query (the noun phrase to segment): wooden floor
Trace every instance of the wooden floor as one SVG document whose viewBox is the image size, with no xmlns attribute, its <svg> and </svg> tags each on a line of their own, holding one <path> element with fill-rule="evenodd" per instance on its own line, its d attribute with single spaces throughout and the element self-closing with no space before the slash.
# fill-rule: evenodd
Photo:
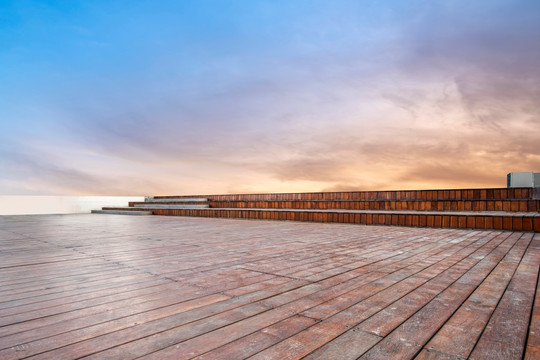
<svg viewBox="0 0 540 360">
<path fill-rule="evenodd" d="M 540 234 L 502 231 L 483 231 L 200 218 L 108 215 L 41 215 L 37 216 L 0 216 L 0 359 L 131 359 L 135 358 L 154 359 L 406 359 L 540 359 L 540 293 L 537 289 L 540 258 Z"/>
</svg>

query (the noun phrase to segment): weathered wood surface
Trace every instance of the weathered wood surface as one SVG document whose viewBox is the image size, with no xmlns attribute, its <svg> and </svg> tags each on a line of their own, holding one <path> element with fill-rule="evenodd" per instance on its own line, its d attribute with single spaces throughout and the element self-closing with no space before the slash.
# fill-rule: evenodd
<svg viewBox="0 0 540 360">
<path fill-rule="evenodd" d="M 173 217 L 139 217 L 95 215 L 0 216 L 0 359 L 135 359 L 301 359 L 540 359 L 540 300 L 538 278 L 540 259 L 540 234 L 503 231 L 483 231 L 285 222 Z"/>
</svg>

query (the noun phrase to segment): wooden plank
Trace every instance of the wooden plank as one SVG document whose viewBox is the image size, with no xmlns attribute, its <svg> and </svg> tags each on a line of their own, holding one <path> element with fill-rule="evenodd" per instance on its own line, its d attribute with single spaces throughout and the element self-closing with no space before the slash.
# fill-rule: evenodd
<svg viewBox="0 0 540 360">
<path fill-rule="evenodd" d="M 355 359 L 381 340 L 381 337 L 368 333 L 362 331 L 357 328 L 354 328 L 346 332 L 312 352 L 303 358 L 305 360 L 330 359 L 341 359 L 345 360 L 350 359 Z"/>
<path fill-rule="evenodd" d="M 410 291 L 415 288 L 418 284 L 424 283 L 426 279 L 408 278 L 368 299 L 360 302 L 309 328 L 255 355 L 252 359 L 280 358 L 278 359 L 295 359 L 309 354 L 350 329 L 363 320 Z"/>
<path fill-rule="evenodd" d="M 478 343 L 471 355 L 470 359 L 501 359 L 509 360 L 522 358 L 527 333 L 527 329 L 532 302 L 529 296 L 519 292 L 511 291 L 507 291 L 504 295 L 487 326 Z"/>
<path fill-rule="evenodd" d="M 359 359 L 388 359 L 392 358 L 407 359 L 413 358 L 430 338 L 444 323 L 469 295 L 473 291 L 475 287 L 471 285 L 455 283 L 444 291 L 437 297 L 401 325 L 366 353 Z"/>
<path fill-rule="evenodd" d="M 159 337 L 160 341 L 155 344 L 148 343 L 155 340 L 155 337 L 150 337 L 150 340 L 146 338 L 134 341 L 128 344 L 117 347 L 106 352 L 96 355 L 98 358 L 104 356 L 118 356 L 122 353 L 130 354 L 130 356 L 138 356 L 144 354 L 142 351 L 150 351 L 150 349 L 159 349 L 159 347 L 170 346 L 181 339 L 181 334 L 187 330 L 183 328 L 181 329 L 172 329 L 169 331 L 161 332 Z M 269 321 L 278 321 L 281 316 L 275 314 L 291 314 L 291 311 L 297 312 L 327 300 L 327 297 L 321 295 L 325 292 L 321 292 L 322 294 L 315 297 L 304 297 L 286 305 L 254 317 L 247 321 L 243 321 L 238 324 L 244 332 L 252 326 L 262 326 L 260 322 L 255 321 L 256 318 L 261 317 L 262 324 Z M 312 293 L 320 288 L 320 286 L 312 289 L 308 286 L 302 288 L 308 290 L 307 293 L 299 293 L 293 297 L 281 298 L 279 302 L 271 304 L 276 307 L 281 303 L 285 303 L 296 298 Z M 328 295 L 335 296 L 335 291 L 330 291 Z M 167 356 L 168 352 L 163 353 L 159 352 L 160 356 Z M 176 348 L 173 347 L 166 351 L 174 352 Z M 343 287 L 343 283 L 337 286 Z M 239 330 L 234 333 L 238 333 Z M 200 346 L 195 347 L 200 348 Z"/>
<path fill-rule="evenodd" d="M 244 359 L 255 354 L 283 340 L 316 323 L 316 320 L 301 316 L 296 315 L 282 321 L 254 333 L 236 340 L 198 356 L 194 359 L 201 360 Z"/>
<path fill-rule="evenodd" d="M 463 358 L 457 357 L 453 355 L 438 352 L 433 350 L 424 349 L 413 359 L 418 360 L 463 360 Z"/>
<path fill-rule="evenodd" d="M 253 303 L 243 306 L 192 322 L 188 322 L 188 313 L 200 312 L 199 308 L 189 312 L 177 314 L 166 318 L 141 324 L 59 348 L 36 355 L 34 359 L 71 358 L 77 358 L 85 356 L 101 359 L 106 358 L 135 358 L 184 340 L 197 336 L 268 310 L 265 306 Z M 184 321 L 177 320 L 184 317 Z"/>
<path fill-rule="evenodd" d="M 540 282 L 538 282 L 530 324 L 528 336 L 527 338 L 526 359 L 530 358 L 531 359 L 535 358 L 536 355 L 540 355 Z M 540 242 L 540 234 L 537 234 L 530 247 L 536 246 L 534 247 L 536 250 L 540 247 L 538 245 Z"/>
<path fill-rule="evenodd" d="M 266 343 L 276 343 L 287 337 L 288 334 L 292 335 L 303 329 L 317 322 L 313 319 L 297 316 L 293 316 L 262 329 L 255 332 L 254 329 L 260 328 L 261 324 L 255 319 L 250 319 L 247 321 L 243 321 L 206 333 L 202 335 L 160 350 L 142 357 L 144 359 L 163 359 L 172 358 L 180 360 L 183 359 L 189 359 L 207 352 L 214 350 L 214 356 L 219 355 L 223 359 L 222 349 L 218 348 L 228 346 L 225 350 L 231 353 L 245 352 L 242 340 L 250 335 L 259 334 L 263 334 L 270 338 Z M 107 352 L 101 354 L 97 354 L 95 358 L 100 358 L 100 356 L 107 356 Z M 261 317 L 266 315 L 261 313 Z"/>
<path fill-rule="evenodd" d="M 442 353 L 449 354 L 465 358 L 469 356 L 476 343 L 504 292 L 518 265 L 525 250 L 525 246 L 514 246 L 506 255 L 504 259 L 498 263 L 496 267 L 474 292 L 430 341 L 426 346 L 426 349 Z M 522 237 L 522 244 L 529 245 L 530 237 Z"/>
<path fill-rule="evenodd" d="M 477 264 L 473 269 L 457 281 L 464 284 L 479 285 L 492 270 L 513 246 L 519 241 L 522 236 L 520 233 L 508 233 L 509 235 L 507 239 L 498 246 Z M 519 244 L 519 247 L 523 250 L 525 250 L 530 240 L 531 239 L 523 238 Z"/>
<path fill-rule="evenodd" d="M 362 331 L 383 337 L 388 335 L 388 334 L 430 301 L 442 291 L 445 289 L 445 283 L 440 283 L 437 279 L 422 285 L 413 291 L 397 301 L 391 304 L 384 309 L 360 324 L 357 328 Z"/>
<path fill-rule="evenodd" d="M 204 326 L 200 333 L 194 332 L 193 327 L 197 332 L 197 327 L 185 326 L 164 331 L 158 334 L 136 340 L 124 345 L 118 346 L 104 352 L 95 354 L 95 359 L 123 356 L 128 353 L 130 357 L 137 357 L 148 354 L 145 358 L 154 359 L 159 359 L 171 357 L 177 358 L 183 354 L 194 355 L 206 346 L 214 346 L 202 344 L 220 344 L 221 339 L 235 340 L 235 337 L 242 337 L 287 318 L 323 301 L 325 298 L 315 298 L 305 297 L 272 309 L 266 306 L 266 310 L 241 319 L 237 319 L 231 324 L 221 324 L 218 329 L 208 328 L 206 324 L 200 323 Z M 198 337 L 192 341 L 185 341 L 194 336 Z"/>
<path fill-rule="evenodd" d="M 526 352 L 524 358 L 524 360 L 535 360 L 540 359 L 540 346 L 527 346 Z"/>
<path fill-rule="evenodd" d="M 69 321 L 74 322 L 80 325 L 84 324 L 82 318 L 95 317 L 99 318 L 105 312 L 124 314 L 130 314 L 138 309 L 143 309 L 149 306 L 157 306 L 161 304 L 164 306 L 180 302 L 203 297 L 204 293 L 200 289 L 196 290 L 191 290 L 186 287 L 186 291 L 181 293 L 169 294 L 174 287 L 168 287 L 156 292 L 138 293 L 130 293 L 130 296 L 123 300 L 108 302 L 104 302 L 97 305 L 84 307 L 86 306 L 75 303 L 73 307 L 65 305 L 58 307 L 50 308 L 46 308 L 41 311 L 23 313 L 28 320 L 17 322 L 8 326 L 3 326 L 0 330 L 1 336 L 0 341 L 0 345 L 9 344 L 10 335 L 47 326 L 51 327 L 64 325 Z M 53 308 L 52 315 L 45 315 L 39 314 Z"/>
<path fill-rule="evenodd" d="M 107 312 L 84 318 L 77 318 L 72 320 L 54 324 L 48 327 L 42 326 L 27 331 L 14 334 L 1 338 L 0 359 L 20 358 L 30 356 L 49 351 L 110 333 L 135 326 L 139 324 L 164 318 L 176 314 L 203 307 L 227 299 L 224 295 L 211 295 L 206 297 L 171 305 L 166 307 L 158 307 L 145 312 L 137 313 L 137 308 L 128 309 L 128 316 L 120 310 Z"/>
<path fill-rule="evenodd" d="M 540 264 L 540 249 L 532 248 L 527 250 L 509 285 L 486 327 L 471 355 L 470 359 L 521 359 L 524 353 L 528 331 L 531 312 Z"/>
<path fill-rule="evenodd" d="M 6 258 L 11 267 L 0 267 L 0 314 L 0 318 L 12 323 L 0 329 L 6 335 L 0 338 L 0 358 L 78 358 L 86 356 L 97 358 L 129 358 L 151 354 L 155 357 L 176 358 L 186 353 L 190 356 L 244 358 L 250 356 L 284 358 L 357 357 L 379 347 L 414 319 L 419 320 L 410 334 L 417 341 L 426 328 L 429 334 L 434 326 L 431 319 L 418 315 L 431 306 L 437 319 L 445 312 L 432 304 L 446 297 L 458 302 L 460 297 L 446 296 L 447 286 L 478 288 L 478 303 L 493 301 L 486 277 L 511 271 L 499 257 L 508 256 L 514 265 L 521 260 L 519 279 L 508 286 L 508 292 L 521 293 L 531 292 L 527 284 L 535 281 L 535 260 L 540 246 L 533 241 L 529 247 L 531 255 L 522 258 L 517 251 L 524 248 L 520 233 L 374 226 L 370 227 L 323 223 L 310 224 L 201 218 L 182 218 L 152 217 L 134 220 L 123 217 L 50 216 L 46 217 L 23 217 L 24 222 L 0 219 L 0 261 Z M 223 215 L 259 216 L 265 212 L 245 208 L 247 203 L 233 210 L 214 210 Z M 264 205 L 287 208 L 297 206 L 281 196 L 271 195 Z M 425 348 L 419 343 L 415 355 L 443 358 L 454 355 Z M 527 357 L 536 354 L 534 309 Z M 401 214 L 384 215 L 373 211 L 377 223 L 399 221 Z M 394 193 L 379 193 L 378 207 L 392 206 Z M 361 221 L 363 213 L 333 211 L 344 219 Z M 315 212 L 281 212 L 286 219 L 296 219 L 297 214 L 315 215 Z M 437 204 L 419 204 L 409 199 L 411 208 L 420 205 L 435 208 Z M 184 214 L 212 215 L 206 210 L 190 211 Z M 412 194 L 430 200 L 435 192 Z M 329 203 L 305 204 L 319 208 L 329 207 Z M 398 345 L 392 359 L 403 352 Z M 433 226 L 441 216 L 455 215 L 433 215 Z M 357 194 L 342 193 L 343 200 Z M 277 216 L 279 209 L 273 209 L 268 215 Z M 249 194 L 249 200 L 261 200 Z M 72 272 L 74 264 L 82 264 Z"/>
<path fill-rule="evenodd" d="M 533 231 L 538 232 L 540 232 L 540 215 L 535 215 L 533 219 Z"/>
<path fill-rule="evenodd" d="M 148 278 L 146 281 L 136 280 L 118 284 L 113 283 L 113 285 L 94 289 L 94 291 L 90 288 L 84 291 L 48 294 L 43 296 L 23 299 L 25 300 L 3 302 L 5 308 L 1 311 L 4 315 L 3 320 L 3 326 L 30 320 L 40 314 L 45 315 L 50 315 L 60 312 L 65 312 L 63 305 L 72 310 L 104 303 L 129 298 L 137 294 L 143 294 L 155 292 L 154 286 L 163 285 L 171 282 L 163 279 Z M 4 329 L 0 329 L 0 334 L 3 334 Z M 121 285 L 120 291 L 117 286 Z"/>
</svg>

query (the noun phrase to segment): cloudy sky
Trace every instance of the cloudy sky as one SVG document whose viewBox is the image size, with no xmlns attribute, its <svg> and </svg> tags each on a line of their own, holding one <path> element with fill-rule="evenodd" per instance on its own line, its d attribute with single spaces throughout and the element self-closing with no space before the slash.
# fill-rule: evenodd
<svg viewBox="0 0 540 360">
<path fill-rule="evenodd" d="M 505 187 L 507 172 L 540 170 L 540 0 L 387 0 L 319 0 L 261 1 L 257 0 L 85 1 L 0 1 L 0 194 L 137 195 L 395 189 Z"/>
</svg>

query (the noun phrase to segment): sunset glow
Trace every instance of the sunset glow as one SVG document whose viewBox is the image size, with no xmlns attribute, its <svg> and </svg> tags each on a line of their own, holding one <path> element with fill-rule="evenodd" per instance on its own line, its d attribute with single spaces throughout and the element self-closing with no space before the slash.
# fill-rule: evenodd
<svg viewBox="0 0 540 360">
<path fill-rule="evenodd" d="M 227 193 L 494 187 L 505 187 L 508 171 L 540 171 L 540 1 L 487 0 L 483 1 L 209 1 L 3 1 L 0 11 L 0 195 L 114 195 L 207 194 Z"/>
</svg>

